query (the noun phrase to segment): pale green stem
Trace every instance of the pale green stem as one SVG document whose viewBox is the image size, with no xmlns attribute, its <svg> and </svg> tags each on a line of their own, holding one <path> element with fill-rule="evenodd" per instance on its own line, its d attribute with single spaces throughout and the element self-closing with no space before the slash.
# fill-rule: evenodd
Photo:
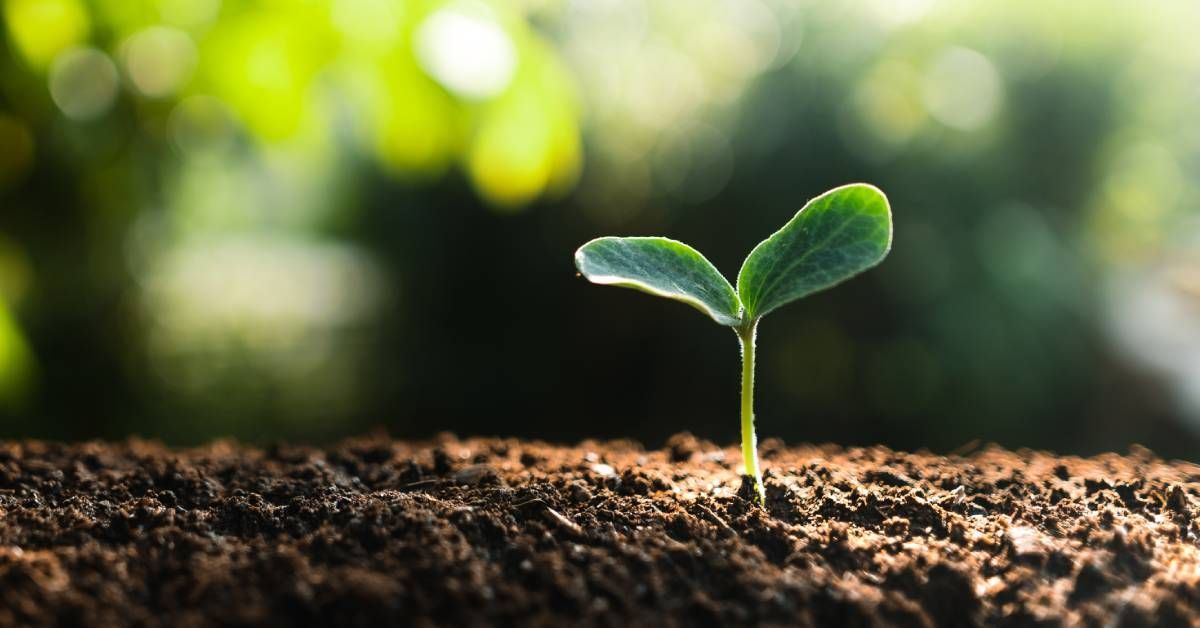
<svg viewBox="0 0 1200 628">
<path fill-rule="evenodd" d="M 758 503 L 765 503 L 765 492 L 757 452 L 757 442 L 754 424 L 753 401 L 755 358 L 755 346 L 757 319 L 748 320 L 743 326 L 735 328 L 741 344 L 743 365 L 741 399 L 741 439 L 745 473 L 753 478 Z"/>
</svg>

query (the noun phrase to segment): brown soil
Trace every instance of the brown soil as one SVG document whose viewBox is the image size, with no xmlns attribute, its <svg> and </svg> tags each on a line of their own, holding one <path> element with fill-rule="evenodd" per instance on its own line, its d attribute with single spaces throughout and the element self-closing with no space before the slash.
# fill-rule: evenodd
<svg viewBox="0 0 1200 628">
<path fill-rule="evenodd" d="M 421 445 L 377 438 L 349 441 L 328 449 L 282 446 L 259 451 L 224 442 L 182 452 L 139 440 L 120 444 L 0 443 L 0 625 L 446 625 L 579 624 L 660 626 L 680 624 L 1113 625 L 1195 625 L 1200 619 L 1200 466 L 1159 460 L 1144 450 L 1085 459 L 992 448 L 964 457 L 898 453 L 882 448 L 794 447 L 768 441 L 761 447 L 769 472 L 767 509 L 747 503 L 735 452 L 681 434 L 655 452 L 624 441 L 563 447 L 512 440 L 439 440 Z"/>
</svg>

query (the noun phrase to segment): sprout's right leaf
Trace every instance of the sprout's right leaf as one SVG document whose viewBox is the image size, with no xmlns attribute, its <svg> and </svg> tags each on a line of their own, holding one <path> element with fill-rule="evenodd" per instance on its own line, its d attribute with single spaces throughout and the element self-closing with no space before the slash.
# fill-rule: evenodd
<svg viewBox="0 0 1200 628">
<path fill-rule="evenodd" d="M 740 323 L 740 304 L 733 288 L 712 264 L 693 248 L 680 242 L 660 237 L 604 237 L 590 241 L 578 249 L 575 255 L 576 266 L 583 275 L 594 283 L 627 287 L 684 302 L 700 310 L 722 325 L 735 326 Z"/>
<path fill-rule="evenodd" d="M 874 266 L 884 258 L 891 247 L 892 227 L 889 204 L 883 193 L 872 185 L 852 184 L 831 190 L 808 202 L 783 228 L 755 247 L 744 262 L 738 278 L 738 292 L 748 319 L 756 319 L 787 303 L 832 286 Z"/>
</svg>

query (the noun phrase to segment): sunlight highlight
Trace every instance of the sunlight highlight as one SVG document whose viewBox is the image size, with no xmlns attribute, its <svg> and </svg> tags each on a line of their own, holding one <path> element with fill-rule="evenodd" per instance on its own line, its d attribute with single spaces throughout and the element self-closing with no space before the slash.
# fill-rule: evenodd
<svg viewBox="0 0 1200 628">
<path fill-rule="evenodd" d="M 502 93 L 511 82 L 517 63 L 517 53 L 513 42 L 496 21 L 485 5 L 474 3 L 459 3 L 435 12 L 419 28 L 416 35 L 416 53 L 421 66 L 428 74 L 453 93 L 471 99 L 487 99 Z"/>
</svg>

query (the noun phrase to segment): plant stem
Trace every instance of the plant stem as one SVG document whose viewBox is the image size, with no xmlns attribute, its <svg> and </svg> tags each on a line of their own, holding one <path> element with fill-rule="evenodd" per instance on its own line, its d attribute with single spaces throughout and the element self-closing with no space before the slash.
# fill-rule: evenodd
<svg viewBox="0 0 1200 628">
<path fill-rule="evenodd" d="M 757 441 L 754 424 L 753 401 L 755 361 L 755 347 L 757 319 L 752 319 L 735 329 L 740 341 L 743 367 L 741 397 L 741 439 L 745 473 L 753 478 L 758 504 L 765 504 L 765 492 L 757 452 Z"/>
</svg>

